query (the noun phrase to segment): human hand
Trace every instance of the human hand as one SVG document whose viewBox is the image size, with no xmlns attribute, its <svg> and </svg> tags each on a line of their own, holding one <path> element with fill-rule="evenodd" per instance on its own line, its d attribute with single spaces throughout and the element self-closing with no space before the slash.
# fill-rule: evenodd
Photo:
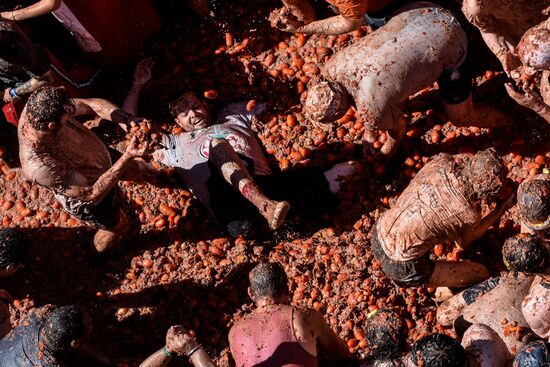
<svg viewBox="0 0 550 367">
<path fill-rule="evenodd" d="M 10 91 L 10 88 L 8 88 L 4 90 L 3 99 L 3 101 L 7 103 L 12 101 L 14 99 L 11 95 L 9 91 Z"/>
<path fill-rule="evenodd" d="M 142 157 L 146 155 L 151 153 L 151 148 L 149 142 L 146 141 L 141 143 L 140 142 L 137 136 L 133 136 L 124 154 L 126 157 L 131 158 Z"/>
<path fill-rule="evenodd" d="M 517 91 L 511 83 L 506 83 L 505 86 L 507 91 L 511 98 L 515 100 L 519 104 L 524 107 L 529 108 L 533 110 L 538 113 L 542 111 L 546 106 L 541 97 L 537 95 L 534 91 L 528 89 L 522 91 L 524 92 Z"/>
<path fill-rule="evenodd" d="M 177 325 L 171 327 L 168 331 L 166 337 L 166 349 L 168 352 L 177 354 L 179 356 L 186 356 L 195 348 L 199 345 L 194 338 L 187 334 L 182 326 Z"/>
<path fill-rule="evenodd" d="M 134 74 L 133 80 L 135 85 L 142 87 L 149 83 L 152 79 L 152 71 L 154 64 L 154 60 L 151 58 L 147 58 L 142 60 L 137 64 Z"/>
<path fill-rule="evenodd" d="M 285 7 L 272 11 L 268 19 L 273 27 L 285 32 L 297 32 L 299 28 L 304 24 L 300 21 Z"/>
</svg>

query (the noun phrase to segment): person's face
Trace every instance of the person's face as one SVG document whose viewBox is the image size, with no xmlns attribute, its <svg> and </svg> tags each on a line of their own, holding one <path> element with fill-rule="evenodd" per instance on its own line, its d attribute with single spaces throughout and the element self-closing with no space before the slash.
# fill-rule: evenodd
<svg viewBox="0 0 550 367">
<path fill-rule="evenodd" d="M 175 121 L 186 131 L 191 131 L 205 128 L 210 125 L 210 115 L 206 106 L 201 100 L 194 96 L 190 96 L 190 97 L 180 100 L 175 108 L 174 107 Z"/>
</svg>

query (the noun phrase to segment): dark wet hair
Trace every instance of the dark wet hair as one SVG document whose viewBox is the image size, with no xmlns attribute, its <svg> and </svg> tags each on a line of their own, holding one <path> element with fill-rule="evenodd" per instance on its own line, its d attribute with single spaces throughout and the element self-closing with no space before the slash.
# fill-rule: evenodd
<svg viewBox="0 0 550 367">
<path fill-rule="evenodd" d="M 468 362 L 466 352 L 459 342 L 445 334 L 436 333 L 424 337 L 420 339 L 413 345 L 411 353 L 411 358 L 415 365 L 420 367 L 466 367 Z"/>
<path fill-rule="evenodd" d="M 0 228 L 0 268 L 6 267 L 11 264 L 21 264 L 26 258 L 30 248 L 30 238 L 18 230 L 11 228 Z"/>
<path fill-rule="evenodd" d="M 507 172 L 506 168 L 495 149 L 491 148 L 479 152 L 469 159 L 467 163 L 463 168 L 464 174 L 469 180 L 472 190 L 473 197 L 483 200 L 490 200 L 498 197 L 503 186 L 506 181 Z"/>
<path fill-rule="evenodd" d="M 520 233 L 506 240 L 502 250 L 504 261 L 508 269 L 512 271 L 532 273 L 537 273 L 543 271 L 547 266 L 547 260 L 550 254 L 543 241 L 540 237 L 532 234 Z"/>
<path fill-rule="evenodd" d="M 542 341 L 535 341 L 529 343 L 524 346 L 516 356 L 513 362 L 513 367 L 550 367 L 550 357 L 547 345 Z"/>
<path fill-rule="evenodd" d="M 520 186 L 519 185 L 517 199 L 519 212 L 522 218 L 526 221 L 533 224 L 546 222 L 550 214 L 550 180 L 536 179 L 537 178 L 523 182 Z"/>
<path fill-rule="evenodd" d="M 44 334 L 45 342 L 51 351 L 60 351 L 69 347 L 72 341 L 80 339 L 84 333 L 84 315 L 81 309 L 74 305 L 70 305 L 57 308 L 49 316 L 44 326 Z"/>
<path fill-rule="evenodd" d="M 26 107 L 29 118 L 29 122 L 35 130 L 44 131 L 48 129 L 48 123 L 57 123 L 66 112 L 65 108 L 65 104 L 69 101 L 69 97 L 66 91 L 61 87 L 54 87 L 46 86 L 41 88 L 40 88 L 31 95 L 27 103 Z"/>
<path fill-rule="evenodd" d="M 366 323 L 365 334 L 365 339 L 367 340 L 370 352 L 369 355 L 369 360 L 390 360 L 401 356 L 404 351 L 406 335 L 405 331 L 405 327 L 403 322 L 397 313 L 390 309 L 379 309 L 369 317 Z"/>
<path fill-rule="evenodd" d="M 268 298 L 275 298 L 288 292 L 288 279 L 283 267 L 278 263 L 274 262 L 272 263 L 261 263 L 254 267 L 250 273 L 250 286 L 253 293 L 257 299 Z"/>
</svg>

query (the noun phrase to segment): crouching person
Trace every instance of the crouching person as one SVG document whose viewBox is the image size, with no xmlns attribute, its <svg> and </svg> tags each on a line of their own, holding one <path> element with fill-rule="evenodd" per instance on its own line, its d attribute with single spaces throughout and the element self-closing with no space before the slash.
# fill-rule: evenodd
<svg viewBox="0 0 550 367">
<path fill-rule="evenodd" d="M 326 357 L 337 365 L 337 361 L 351 359 L 343 342 L 330 328 L 321 314 L 311 309 L 302 309 L 290 305 L 289 297 L 288 280 L 283 268 L 278 263 L 261 263 L 252 270 L 249 276 L 250 281 L 249 294 L 257 307 L 253 312 L 234 324 L 229 333 L 229 342 L 232 355 L 238 367 L 250 367 L 257 366 L 272 367 L 289 366 L 312 367 L 318 365 L 318 355 L 321 351 Z"/>
<path fill-rule="evenodd" d="M 56 198 L 68 213 L 89 223 L 99 229 L 94 238 L 94 245 L 99 252 L 115 246 L 121 239 L 121 235 L 130 229 L 125 215 L 117 204 L 117 183 L 121 180 L 139 181 L 148 173 L 148 165 L 135 159 L 147 153 L 146 148 L 139 148 L 136 140 L 132 141 L 120 158 L 113 164 L 108 150 L 100 138 L 73 117 L 93 113 L 104 119 L 119 123 L 129 123 L 130 116 L 109 102 L 101 99 L 71 99 L 62 88 L 43 87 L 31 95 L 21 117 L 18 129 L 19 153 L 23 174 L 25 178 L 53 191 Z"/>
<path fill-rule="evenodd" d="M 139 367 L 163 367 L 176 357 L 185 357 L 189 358 L 191 363 L 196 367 L 215 367 L 215 366 L 208 354 L 196 340 L 185 332 L 182 326 L 177 325 L 170 328 L 167 333 L 165 346 L 146 359 Z"/>
<path fill-rule="evenodd" d="M 481 264 L 465 261 L 454 262 L 429 260 L 429 254 L 435 245 L 446 240 L 454 241 L 462 248 L 467 249 L 472 242 L 483 234 L 503 213 L 510 205 L 512 197 L 501 203 L 488 214 L 482 217 L 482 202 L 488 204 L 493 201 L 499 201 L 499 195 L 505 192 L 506 169 L 494 150 L 489 149 L 470 156 L 463 157 L 440 154 L 419 171 L 398 199 L 394 206 L 382 214 L 376 223 L 371 242 L 374 255 L 382 264 L 382 269 L 388 277 L 401 286 L 453 287 L 466 286 L 483 280 L 489 277 L 488 270 Z"/>
</svg>

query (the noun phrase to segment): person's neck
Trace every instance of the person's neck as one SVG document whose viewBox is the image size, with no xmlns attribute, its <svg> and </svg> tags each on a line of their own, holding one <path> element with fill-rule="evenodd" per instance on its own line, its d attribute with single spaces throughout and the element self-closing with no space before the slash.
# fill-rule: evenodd
<svg viewBox="0 0 550 367">
<path fill-rule="evenodd" d="M 275 298 L 262 298 L 256 302 L 256 312 L 265 312 L 270 311 L 274 308 L 279 307 L 285 305 L 285 303 Z"/>
<path fill-rule="evenodd" d="M 27 125 L 25 128 L 25 136 L 27 140 L 33 143 L 39 142 L 43 144 L 53 143 L 56 139 L 55 138 L 55 133 L 49 130 L 41 131 L 43 130 L 37 130 Z"/>
</svg>

